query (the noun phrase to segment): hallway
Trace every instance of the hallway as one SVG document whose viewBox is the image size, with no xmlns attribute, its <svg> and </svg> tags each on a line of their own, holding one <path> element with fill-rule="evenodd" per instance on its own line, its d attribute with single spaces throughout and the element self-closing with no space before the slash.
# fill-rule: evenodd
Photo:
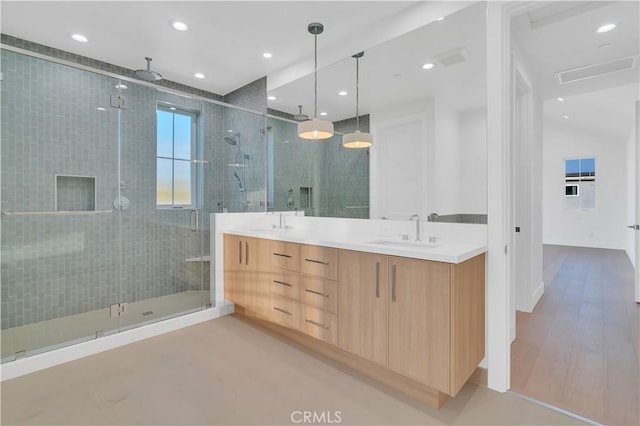
<svg viewBox="0 0 640 426">
<path fill-rule="evenodd" d="M 633 267 L 624 251 L 547 245 L 544 248 L 544 272 L 545 292 L 532 314 L 517 312 L 517 330 L 511 353 L 511 390 L 559 407 L 604 424 L 627 425 L 640 425 L 639 404 L 639 355 L 638 329 L 640 306 L 633 301 Z"/>
</svg>

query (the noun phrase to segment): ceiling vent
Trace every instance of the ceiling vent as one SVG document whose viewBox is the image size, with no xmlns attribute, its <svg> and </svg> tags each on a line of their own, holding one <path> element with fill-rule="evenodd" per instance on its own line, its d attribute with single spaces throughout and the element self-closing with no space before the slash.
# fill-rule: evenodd
<svg viewBox="0 0 640 426">
<path fill-rule="evenodd" d="M 438 55 L 434 57 L 434 61 L 440 66 L 445 67 L 457 64 L 466 61 L 470 59 L 470 55 L 468 51 L 463 47 L 451 50 Z"/>
<path fill-rule="evenodd" d="M 560 84 L 564 84 L 596 77 L 612 73 L 633 69 L 637 64 L 637 57 L 634 56 L 603 63 L 588 65 L 556 73 L 556 76 Z"/>
</svg>

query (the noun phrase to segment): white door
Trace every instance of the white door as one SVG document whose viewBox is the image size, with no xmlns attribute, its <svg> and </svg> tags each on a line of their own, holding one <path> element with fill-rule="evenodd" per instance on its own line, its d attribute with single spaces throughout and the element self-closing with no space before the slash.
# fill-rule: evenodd
<svg viewBox="0 0 640 426">
<path fill-rule="evenodd" d="M 634 231 L 635 237 L 635 301 L 640 303 L 640 221 L 640 101 L 636 101 L 635 110 L 635 201 L 635 223 L 631 226 L 636 230 Z"/>
</svg>

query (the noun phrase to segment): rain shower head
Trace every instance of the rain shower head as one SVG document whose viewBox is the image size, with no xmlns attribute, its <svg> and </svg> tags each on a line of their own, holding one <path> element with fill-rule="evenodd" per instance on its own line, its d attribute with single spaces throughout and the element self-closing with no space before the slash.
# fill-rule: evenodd
<svg viewBox="0 0 640 426">
<path fill-rule="evenodd" d="M 296 121 L 305 121 L 309 120 L 309 116 L 307 114 L 303 114 L 302 111 L 302 105 L 298 105 L 299 109 L 299 113 L 293 116 L 293 119 Z"/>
<path fill-rule="evenodd" d="M 147 62 L 147 69 L 141 69 L 135 71 L 135 77 L 145 81 L 152 82 L 158 81 L 162 79 L 162 75 L 161 74 L 150 69 L 150 63 L 153 59 L 149 57 L 144 57 Z"/>
</svg>

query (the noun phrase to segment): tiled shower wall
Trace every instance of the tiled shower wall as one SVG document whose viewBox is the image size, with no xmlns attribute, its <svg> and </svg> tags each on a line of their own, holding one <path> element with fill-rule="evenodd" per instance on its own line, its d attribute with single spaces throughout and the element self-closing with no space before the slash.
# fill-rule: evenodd
<svg viewBox="0 0 640 426">
<path fill-rule="evenodd" d="M 270 117 L 268 126 L 273 146 L 273 164 L 274 210 L 290 210 L 289 195 L 293 200 L 293 209 L 305 210 L 305 215 L 334 217 L 369 218 L 369 149 L 347 149 L 342 146 L 342 136 L 338 135 L 323 141 L 310 141 L 297 138 L 297 124 L 276 118 Z M 311 188 L 312 208 L 307 208 L 301 195 L 301 188 Z M 348 124 L 339 129 L 345 132 L 351 130 Z M 367 130 L 363 125 L 362 130 Z"/>
<path fill-rule="evenodd" d="M 228 146 L 223 141 L 223 121 L 228 108 L 158 91 L 154 88 L 126 81 L 127 90 L 115 88 L 119 80 L 2 49 L 2 177 L 1 206 L 4 212 L 50 212 L 55 210 L 54 187 L 56 174 L 96 177 L 96 210 L 108 213 L 77 216 L 2 216 L 2 246 L 1 325 L 4 329 L 103 308 L 118 302 L 131 302 L 198 288 L 186 259 L 209 253 L 209 214 L 230 203 L 224 190 Z M 157 101 L 170 102 L 176 106 L 196 112 L 198 116 L 198 149 L 202 162 L 196 163 L 199 178 L 198 205 L 201 209 L 201 233 L 190 232 L 189 209 L 158 210 L 155 203 L 156 150 L 155 133 L 155 113 Z M 253 140 L 262 137 L 254 123 L 262 121 L 262 115 L 238 112 L 249 128 L 240 130 Z M 120 92 L 128 99 L 128 109 L 119 111 L 109 107 L 109 95 Z M 130 208 L 121 214 L 112 207 L 119 193 L 130 200 Z M 118 112 L 122 128 L 118 132 Z M 120 136 L 121 156 L 117 151 Z M 122 171 L 118 177 L 118 160 Z"/>
</svg>

